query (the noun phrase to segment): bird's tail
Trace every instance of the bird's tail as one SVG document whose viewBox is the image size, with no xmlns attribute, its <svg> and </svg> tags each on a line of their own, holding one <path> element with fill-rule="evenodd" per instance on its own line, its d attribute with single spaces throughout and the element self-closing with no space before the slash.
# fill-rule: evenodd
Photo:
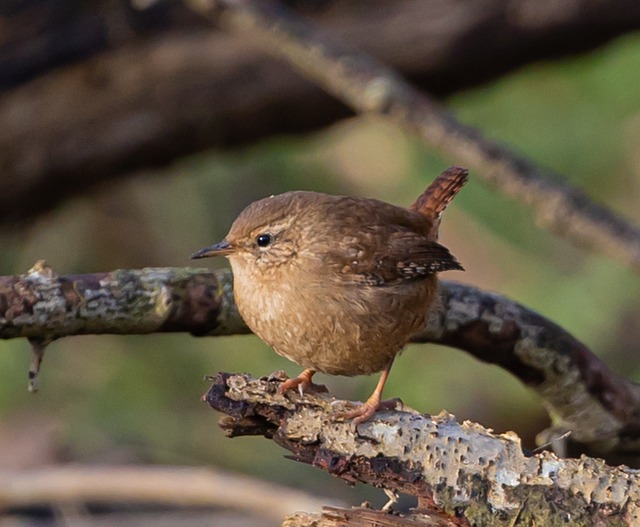
<svg viewBox="0 0 640 527">
<path fill-rule="evenodd" d="M 411 206 L 410 209 L 431 218 L 436 223 L 437 223 L 443 211 L 468 180 L 468 170 L 464 168 L 454 165 L 440 174 L 418 198 Z"/>
</svg>

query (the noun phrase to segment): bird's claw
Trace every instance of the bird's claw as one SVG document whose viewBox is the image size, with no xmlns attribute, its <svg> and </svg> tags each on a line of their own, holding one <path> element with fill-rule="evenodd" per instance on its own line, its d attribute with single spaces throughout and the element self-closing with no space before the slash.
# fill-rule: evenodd
<svg viewBox="0 0 640 527">
<path fill-rule="evenodd" d="M 368 401 L 363 403 L 359 402 L 345 401 L 333 401 L 332 406 L 336 407 L 338 402 L 347 407 L 352 407 L 352 409 L 337 412 L 335 416 L 337 419 L 344 420 L 348 420 L 352 419 L 352 426 L 356 426 L 369 420 L 376 412 L 379 408 L 381 404 Z"/>
<path fill-rule="evenodd" d="M 363 403 L 359 401 L 334 400 L 331 404 L 333 410 L 339 407 L 345 407 L 349 409 L 336 412 L 335 418 L 345 420 L 353 419 L 353 425 L 355 426 L 367 421 L 379 410 L 398 410 L 403 408 L 403 402 L 399 397 L 379 402 L 369 400 Z"/>
<path fill-rule="evenodd" d="M 301 396 L 307 386 L 310 382 L 306 380 L 299 377 L 295 377 L 295 378 L 283 380 L 281 384 L 278 386 L 277 391 L 278 394 L 283 395 L 289 390 L 293 389 L 297 389 Z"/>
<path fill-rule="evenodd" d="M 296 389 L 302 398 L 305 393 L 323 393 L 328 391 L 326 386 L 313 383 L 310 376 L 305 374 L 303 373 L 293 378 L 287 378 L 278 386 L 277 391 L 278 394 L 283 395 L 289 390 Z"/>
</svg>

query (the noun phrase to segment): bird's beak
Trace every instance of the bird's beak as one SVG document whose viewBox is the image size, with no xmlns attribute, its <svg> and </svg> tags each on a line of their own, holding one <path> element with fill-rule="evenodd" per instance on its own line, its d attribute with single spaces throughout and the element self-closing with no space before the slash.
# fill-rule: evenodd
<svg viewBox="0 0 640 527">
<path fill-rule="evenodd" d="M 227 240 L 222 240 L 222 241 L 200 250 L 191 255 L 190 259 L 196 259 L 219 256 L 225 256 L 232 253 L 235 250 Z"/>
</svg>

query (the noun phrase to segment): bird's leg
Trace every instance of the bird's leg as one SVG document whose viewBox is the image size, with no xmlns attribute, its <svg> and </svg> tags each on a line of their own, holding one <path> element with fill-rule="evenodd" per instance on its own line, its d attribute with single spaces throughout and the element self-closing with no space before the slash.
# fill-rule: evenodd
<svg viewBox="0 0 640 527">
<path fill-rule="evenodd" d="M 277 392 L 282 395 L 288 390 L 297 388 L 299 393 L 302 396 L 305 391 L 326 391 L 326 387 L 322 385 L 317 385 L 312 382 L 312 378 L 316 371 L 312 369 L 306 369 L 297 376 L 297 377 L 285 380 L 278 387 Z"/>
<path fill-rule="evenodd" d="M 381 406 L 384 406 L 384 402 L 381 401 L 383 389 L 389 375 L 393 362 L 392 358 L 382 372 L 376 387 L 371 395 L 366 402 L 359 404 L 352 410 L 338 413 L 337 417 L 343 419 L 353 419 L 353 424 L 354 426 L 369 420 Z"/>
</svg>

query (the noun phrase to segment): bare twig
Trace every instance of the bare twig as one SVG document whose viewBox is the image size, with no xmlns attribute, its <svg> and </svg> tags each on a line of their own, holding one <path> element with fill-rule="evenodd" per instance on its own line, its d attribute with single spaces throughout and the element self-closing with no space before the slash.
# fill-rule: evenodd
<svg viewBox="0 0 640 527">
<path fill-rule="evenodd" d="M 318 84 L 358 112 L 373 112 L 389 116 L 459 164 L 467 166 L 507 195 L 517 199 L 531 207 L 539 223 L 579 244 L 613 257 L 640 273 L 640 229 L 636 225 L 605 207 L 593 202 L 579 190 L 570 186 L 557 175 L 539 168 L 527 159 L 486 138 L 477 130 L 461 124 L 453 115 L 429 96 L 415 89 L 392 71 L 365 54 L 345 50 L 317 34 L 303 21 L 286 12 L 282 5 L 263 0 L 191 0 L 190 5 L 213 17 L 223 26 L 235 32 L 256 38 L 275 56 L 286 60 L 301 73 Z"/>
<path fill-rule="evenodd" d="M 497 365 L 511 373 L 537 393 L 552 417 L 554 428 L 551 438 L 571 430 L 571 440 L 600 446 L 599 455 L 624 452 L 634 457 L 640 449 L 640 386 L 615 374 L 583 344 L 555 324 L 529 309 L 506 298 L 465 285 L 442 280 L 440 292 L 440 308 L 434 312 L 424 332 L 416 337 L 414 341 L 440 343 L 461 349 L 484 361 Z M 195 335 L 229 335 L 249 332 L 238 313 L 233 300 L 232 277 L 229 271 L 211 271 L 176 268 L 152 268 L 60 277 L 41 263 L 25 275 L 0 277 L 0 339 L 24 337 L 44 342 L 72 335 L 95 334 L 144 334 L 160 332 L 189 332 Z"/>
<path fill-rule="evenodd" d="M 479 425 L 467 422 L 460 424 L 447 414 L 431 417 L 408 410 L 378 412 L 373 419 L 354 428 L 350 422 L 336 422 L 332 396 L 325 394 L 312 394 L 301 397 L 296 393 L 286 396 L 276 394 L 277 382 L 253 379 L 245 375 L 219 374 L 207 395 L 208 404 L 232 417 L 223 421 L 225 429 L 233 429 L 234 419 L 239 418 L 245 431 L 249 417 L 262 429 L 269 423 L 274 430 L 267 436 L 293 453 L 295 459 L 312 465 L 349 482 L 361 482 L 417 496 L 420 509 L 444 512 L 458 525 L 495 526 L 527 525 L 608 526 L 637 525 L 640 520 L 640 477 L 636 471 L 623 467 L 613 468 L 593 458 L 561 459 L 546 451 L 528 457 L 523 451 L 519 438 L 514 433 L 494 434 Z"/>
</svg>

